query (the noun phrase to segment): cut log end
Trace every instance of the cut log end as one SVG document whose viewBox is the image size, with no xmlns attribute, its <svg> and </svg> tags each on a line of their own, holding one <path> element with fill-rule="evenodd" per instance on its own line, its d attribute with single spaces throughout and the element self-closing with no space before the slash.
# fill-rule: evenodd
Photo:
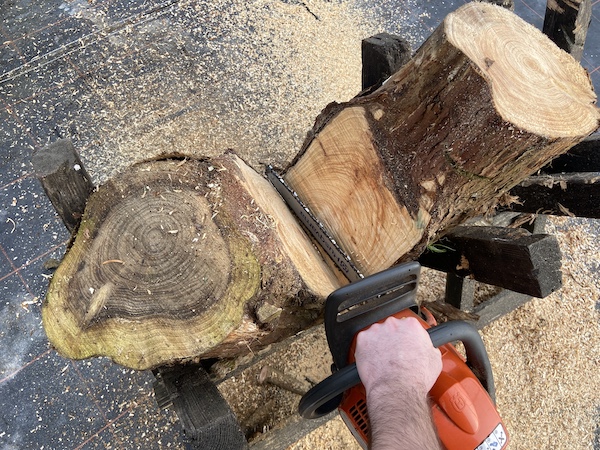
<svg viewBox="0 0 600 450">
<path fill-rule="evenodd" d="M 383 177 L 385 169 L 381 162 L 370 129 L 368 115 L 384 114 L 384 109 L 369 111 L 359 105 L 341 111 L 315 139 L 304 156 L 286 172 L 286 181 L 297 190 L 302 200 L 313 207 L 321 221 L 330 230 L 341 228 L 346 231 L 336 235 L 336 239 L 349 253 L 355 263 L 366 274 L 375 273 L 393 265 L 398 253 L 405 254 L 421 239 L 422 225 L 414 220 L 405 207 L 397 204 Z M 361 235 L 360 242 L 355 238 Z M 394 249 L 393 255 L 389 249 Z"/>
<path fill-rule="evenodd" d="M 198 184 L 198 174 L 209 171 L 209 163 L 201 161 L 157 161 L 139 165 L 125 176 L 112 180 L 106 187 L 91 197 L 75 243 L 54 277 L 44 310 L 45 328 L 51 340 L 59 350 L 75 357 L 108 354 L 125 361 L 132 358 L 146 359 L 145 352 L 173 351 L 181 355 L 193 355 L 216 345 L 241 321 L 245 301 L 252 297 L 258 289 L 260 268 L 247 242 L 235 233 L 223 233 L 222 229 L 228 229 L 225 216 L 219 217 L 218 207 L 209 198 L 219 186 Z M 176 336 L 182 322 L 188 324 L 190 333 L 197 332 L 198 339 Z"/>
<path fill-rule="evenodd" d="M 543 34 L 525 21 L 515 19 L 515 15 L 503 8 L 488 4 L 473 3 L 465 6 L 447 16 L 444 23 L 444 30 L 450 42 L 467 55 L 490 84 L 497 111 L 506 120 L 522 130 L 550 138 L 587 135 L 598 128 L 600 117 L 588 74 L 573 57 L 561 50 Z"/>
<path fill-rule="evenodd" d="M 176 160 L 152 161 L 136 165 L 126 174 L 113 179 L 91 196 L 75 242 L 54 276 L 43 309 L 44 327 L 51 342 L 64 355 L 77 359 L 105 355 L 126 366 L 141 369 L 212 354 L 216 348 L 219 356 L 233 356 L 247 351 L 267 333 L 276 339 L 305 327 L 318 316 L 324 297 L 339 285 L 305 235 L 287 225 L 283 239 L 289 241 L 286 256 L 276 230 L 278 222 L 292 222 L 284 205 L 264 202 L 259 195 L 252 201 L 247 191 L 249 186 L 266 181 L 235 156 L 230 154 L 212 161 Z M 306 307 L 305 317 L 292 326 L 285 323 L 295 311 L 290 302 L 298 309 Z M 304 267 L 308 275 L 300 276 L 295 266 Z"/>
</svg>

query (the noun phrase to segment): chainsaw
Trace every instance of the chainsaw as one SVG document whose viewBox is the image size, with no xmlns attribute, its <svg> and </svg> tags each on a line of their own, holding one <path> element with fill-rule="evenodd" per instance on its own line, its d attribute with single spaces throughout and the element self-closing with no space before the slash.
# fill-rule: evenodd
<svg viewBox="0 0 600 450">
<path fill-rule="evenodd" d="M 415 317 L 427 331 L 433 343 L 441 352 L 443 366 L 442 371 L 429 393 L 432 417 L 440 440 L 447 450 L 501 450 L 507 446 L 508 440 L 506 429 L 495 407 L 495 387 L 490 363 L 482 340 L 476 328 L 464 321 L 453 321 L 438 325 L 428 309 L 416 306 L 416 295 L 420 272 L 419 262 L 404 263 L 365 278 L 323 226 L 280 176 L 269 166 L 267 170 L 267 177 L 302 223 L 351 282 L 328 295 L 325 306 L 325 326 L 326 336 L 333 359 L 332 375 L 316 385 L 303 396 L 298 407 L 301 416 L 310 419 L 318 418 L 338 409 L 342 418 L 360 445 L 366 449 L 369 444 L 370 429 L 365 390 L 360 380 L 354 359 L 354 352 L 357 334 L 375 323 L 384 321 L 391 316 L 398 318 Z M 461 356 L 452 343 L 458 341 L 463 343 L 466 357 Z"/>
</svg>

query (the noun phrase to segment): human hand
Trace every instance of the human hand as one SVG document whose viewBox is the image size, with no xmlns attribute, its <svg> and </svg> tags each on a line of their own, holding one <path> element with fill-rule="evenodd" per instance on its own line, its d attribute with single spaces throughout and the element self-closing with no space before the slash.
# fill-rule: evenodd
<svg viewBox="0 0 600 450">
<path fill-rule="evenodd" d="M 390 317 L 382 323 L 376 323 L 358 334 L 355 356 L 358 372 L 368 396 L 370 392 L 379 387 L 388 391 L 404 392 L 410 390 L 421 396 L 426 397 L 442 370 L 441 352 L 434 347 L 428 334 L 416 318 L 405 318 L 401 319 Z"/>
</svg>

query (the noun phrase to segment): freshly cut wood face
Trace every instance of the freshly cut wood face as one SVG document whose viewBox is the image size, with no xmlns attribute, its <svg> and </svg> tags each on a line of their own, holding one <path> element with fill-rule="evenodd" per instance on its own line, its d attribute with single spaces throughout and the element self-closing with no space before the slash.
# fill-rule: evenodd
<svg viewBox="0 0 600 450">
<path fill-rule="evenodd" d="M 318 297 L 325 298 L 333 291 L 346 282 L 336 277 L 329 266 L 325 262 L 323 257 L 312 243 L 306 233 L 291 212 L 289 208 L 268 181 L 247 165 L 237 156 L 232 155 L 233 162 L 238 168 L 242 176 L 240 180 L 259 208 L 271 217 L 274 228 L 281 241 L 282 246 L 281 250 L 284 254 L 288 255 L 309 291 Z"/>
<path fill-rule="evenodd" d="M 345 230 L 335 235 L 341 246 L 350 256 L 359 269 L 366 275 L 378 272 L 391 266 L 403 254 L 410 250 L 420 239 L 422 232 L 429 219 L 427 212 L 422 210 L 421 221 L 415 221 L 404 206 L 398 205 L 384 178 L 385 169 L 377 153 L 364 107 L 357 106 L 342 110 L 312 142 L 302 158 L 286 172 L 285 179 L 329 230 Z"/>
<path fill-rule="evenodd" d="M 500 116 L 520 129 L 549 138 L 586 135 L 590 130 L 598 127 L 599 114 L 595 107 L 596 95 L 589 87 L 589 76 L 577 61 L 560 49 L 539 30 L 522 20 L 514 20 L 514 14 L 507 10 L 493 5 L 471 3 L 448 15 L 443 24 L 449 42 L 467 55 L 490 84 L 494 103 Z"/>
</svg>

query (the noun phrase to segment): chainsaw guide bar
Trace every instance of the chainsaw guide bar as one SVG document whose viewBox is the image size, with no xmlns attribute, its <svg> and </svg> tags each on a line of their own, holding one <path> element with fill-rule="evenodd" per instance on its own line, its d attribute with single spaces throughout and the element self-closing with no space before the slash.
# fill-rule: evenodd
<svg viewBox="0 0 600 450">
<path fill-rule="evenodd" d="M 360 280 L 365 277 L 354 264 L 349 256 L 344 252 L 324 226 L 315 216 L 279 174 L 275 172 L 272 166 L 268 165 L 266 171 L 267 178 L 275 188 L 287 205 L 294 213 L 313 238 L 317 241 L 336 265 L 351 282 Z"/>
</svg>

